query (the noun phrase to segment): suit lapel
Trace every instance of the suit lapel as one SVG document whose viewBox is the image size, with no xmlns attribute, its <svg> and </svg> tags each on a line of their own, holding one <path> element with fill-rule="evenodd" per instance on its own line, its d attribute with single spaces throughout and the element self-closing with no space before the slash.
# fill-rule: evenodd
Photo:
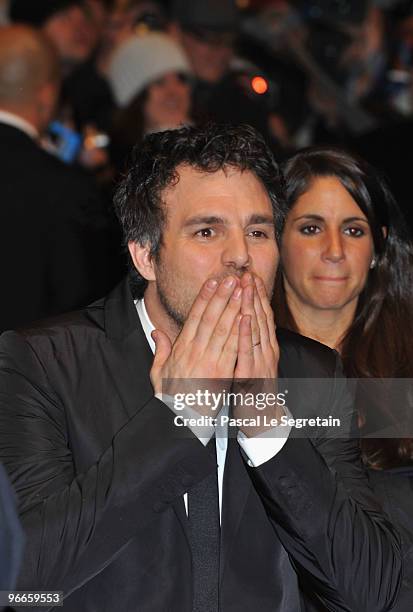
<svg viewBox="0 0 413 612">
<path fill-rule="evenodd" d="M 106 335 L 110 341 L 109 345 L 111 350 L 107 352 L 107 359 L 112 362 L 108 370 L 113 373 L 114 381 L 123 405 L 129 417 L 132 418 L 139 408 L 144 406 L 153 396 L 153 390 L 149 375 L 153 360 L 153 355 L 140 322 L 129 286 L 127 278 L 111 292 L 105 302 L 104 309 Z"/>
<path fill-rule="evenodd" d="M 105 326 L 107 335 L 111 340 L 111 345 L 115 347 L 115 353 L 121 352 L 121 361 L 116 353 L 113 357 L 113 368 L 116 378 L 116 384 L 129 417 L 133 417 L 139 407 L 143 407 L 153 396 L 153 390 L 150 380 L 150 371 L 153 360 L 153 355 L 148 343 L 137 312 L 127 277 L 108 297 L 105 303 Z M 175 500 L 172 505 L 185 535 L 189 547 L 188 521 L 182 496 Z M 123 364 L 122 370 L 115 366 L 119 363 Z"/>
</svg>

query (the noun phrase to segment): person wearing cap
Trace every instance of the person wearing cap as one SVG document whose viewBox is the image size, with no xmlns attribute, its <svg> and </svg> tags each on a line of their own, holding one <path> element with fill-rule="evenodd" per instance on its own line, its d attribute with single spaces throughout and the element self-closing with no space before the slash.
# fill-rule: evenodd
<svg viewBox="0 0 413 612">
<path fill-rule="evenodd" d="M 235 0 L 173 0 L 171 10 L 171 32 L 181 44 L 189 59 L 194 76 L 192 103 L 194 121 L 199 125 L 211 120 L 223 123 L 247 123 L 254 126 L 265 138 L 267 142 L 274 150 L 279 149 L 270 130 L 270 110 L 268 106 L 268 95 L 257 95 L 250 85 L 251 75 L 236 62 L 234 47 L 240 24 L 240 16 Z"/>
<path fill-rule="evenodd" d="M 121 170 L 128 154 L 134 145 L 141 140 L 146 133 L 165 130 L 191 123 L 190 111 L 191 95 L 189 82 L 190 66 L 184 52 L 172 37 L 162 32 L 146 32 L 134 35 L 121 44 L 114 52 L 107 71 L 107 77 L 113 92 L 118 108 L 111 137 L 111 145 L 112 159 L 116 167 Z"/>
</svg>

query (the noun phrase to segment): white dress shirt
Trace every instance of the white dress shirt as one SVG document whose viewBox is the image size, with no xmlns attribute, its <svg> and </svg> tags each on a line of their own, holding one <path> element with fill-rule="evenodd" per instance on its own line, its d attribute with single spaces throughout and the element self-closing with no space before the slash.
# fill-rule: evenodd
<svg viewBox="0 0 413 612">
<path fill-rule="evenodd" d="M 284 437 L 275 437 L 273 429 L 269 430 L 262 434 L 254 437 L 247 437 L 243 432 L 238 432 L 237 441 L 248 458 L 248 462 L 251 467 L 257 467 L 272 458 L 281 450 L 288 438 L 292 427 L 283 427 Z M 206 445 L 214 434 L 216 434 L 216 445 L 220 517 L 222 508 L 222 496 L 224 469 L 228 442 L 227 425 L 219 424 L 221 420 L 217 419 L 217 427 L 210 427 L 202 426 L 201 431 L 194 427 L 190 428 L 202 444 Z M 136 308 L 146 337 L 152 352 L 155 353 L 155 344 L 150 333 L 155 330 L 146 309 L 144 299 L 135 300 Z M 193 417 L 200 415 L 188 407 L 178 411 L 180 415 Z M 157 395 L 170 409 L 178 414 L 172 402 L 158 394 Z M 219 415 L 228 414 L 228 406 L 224 406 Z M 183 496 L 187 512 L 187 493 Z"/>
</svg>

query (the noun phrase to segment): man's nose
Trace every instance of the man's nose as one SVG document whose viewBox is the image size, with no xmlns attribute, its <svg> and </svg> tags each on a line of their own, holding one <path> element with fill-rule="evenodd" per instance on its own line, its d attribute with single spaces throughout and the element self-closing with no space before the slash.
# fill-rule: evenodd
<svg viewBox="0 0 413 612">
<path fill-rule="evenodd" d="M 248 267 L 250 263 L 250 255 L 248 245 L 247 238 L 243 233 L 231 235 L 226 241 L 222 256 L 223 265 L 232 267 L 235 269 L 240 269 Z"/>
<path fill-rule="evenodd" d="M 323 246 L 322 258 L 327 261 L 334 262 L 339 262 L 343 260 L 345 256 L 343 240 L 343 237 L 340 231 L 333 230 L 326 232 L 324 245 Z"/>
</svg>

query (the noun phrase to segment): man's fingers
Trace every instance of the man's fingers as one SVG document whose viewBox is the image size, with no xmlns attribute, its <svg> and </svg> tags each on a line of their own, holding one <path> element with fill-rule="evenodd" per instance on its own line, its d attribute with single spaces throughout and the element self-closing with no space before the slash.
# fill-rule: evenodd
<svg viewBox="0 0 413 612">
<path fill-rule="evenodd" d="M 259 328 L 260 342 L 262 350 L 267 350 L 270 345 L 270 341 L 269 330 L 268 326 L 267 317 L 262 305 L 261 300 L 256 289 L 254 291 L 254 307 Z"/>
<path fill-rule="evenodd" d="M 238 355 L 239 332 L 239 328 L 242 315 L 238 313 L 233 322 L 231 330 L 229 335 L 222 349 L 220 357 L 221 361 L 228 367 L 231 367 L 233 372 L 235 367 Z"/>
<path fill-rule="evenodd" d="M 186 321 L 179 336 L 181 340 L 189 342 L 195 337 L 203 314 L 207 307 L 211 299 L 214 295 L 218 287 L 218 281 L 214 279 L 210 279 L 205 282 L 200 291 L 192 306 Z"/>
<path fill-rule="evenodd" d="M 252 338 L 251 315 L 243 315 L 240 322 L 239 327 L 238 352 L 238 359 L 235 374 L 235 378 L 249 378 L 250 374 L 253 370 L 254 359 L 253 350 Z"/>
<path fill-rule="evenodd" d="M 156 330 L 151 333 L 153 339 L 155 342 L 155 352 L 154 359 L 150 374 L 151 379 L 155 392 L 159 392 L 162 381 L 159 379 L 161 371 L 172 350 L 172 346 L 169 337 L 165 333 L 160 330 Z"/>
<path fill-rule="evenodd" d="M 241 285 L 243 289 L 241 308 L 241 313 L 244 315 L 250 315 L 251 319 L 252 339 L 253 344 L 256 345 L 260 342 L 260 332 L 254 306 L 254 282 L 251 273 L 245 273 L 241 280 Z"/>
<path fill-rule="evenodd" d="M 232 295 L 239 284 L 239 280 L 232 276 L 228 276 L 220 283 L 213 296 L 210 300 L 201 317 L 194 340 L 196 340 L 198 346 L 198 350 L 203 351 L 209 344 L 213 335 L 215 340 L 220 336 L 224 339 L 221 343 L 221 348 L 229 334 L 232 326 L 233 321 L 239 309 L 236 300 L 231 300 Z M 221 325 L 221 318 L 228 304 L 230 312 L 228 318 L 232 319 L 229 323 Z"/>
<path fill-rule="evenodd" d="M 260 277 L 256 276 L 255 279 L 255 283 L 258 295 L 260 299 L 262 307 L 264 311 L 266 316 L 270 342 L 274 351 L 278 351 L 278 342 L 276 336 L 276 327 L 275 323 L 273 310 L 270 304 L 267 294 L 265 286 L 263 281 Z"/>
<path fill-rule="evenodd" d="M 232 294 L 217 323 L 208 343 L 208 349 L 212 357 L 217 360 L 220 358 L 224 350 L 227 354 L 232 354 L 232 348 L 237 346 L 237 336 L 234 342 L 234 332 L 238 337 L 238 324 L 236 324 L 241 307 L 241 300 L 242 290 L 240 286 L 236 286 Z"/>
</svg>

